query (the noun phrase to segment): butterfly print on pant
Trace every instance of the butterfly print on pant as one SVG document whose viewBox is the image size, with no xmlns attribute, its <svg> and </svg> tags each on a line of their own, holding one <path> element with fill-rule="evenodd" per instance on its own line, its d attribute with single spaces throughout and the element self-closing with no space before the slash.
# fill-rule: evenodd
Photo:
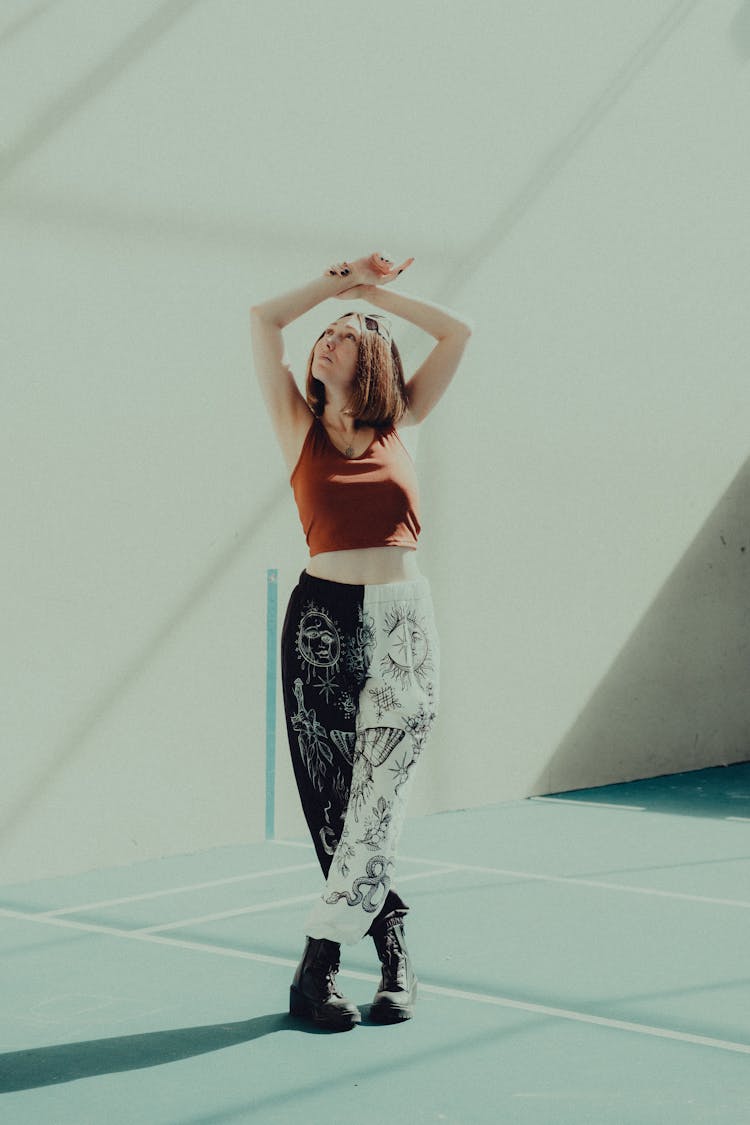
<svg viewBox="0 0 750 1125">
<path fill-rule="evenodd" d="M 317 580 L 304 573 L 290 599 L 282 635 L 282 675 L 291 757 L 303 809 L 326 881 L 324 892 L 307 918 L 306 933 L 349 943 L 360 939 L 372 924 L 373 903 L 377 914 L 408 910 L 393 886 L 397 846 L 415 765 L 425 746 L 436 716 L 438 697 L 439 648 L 428 585 L 424 579 L 384 586 L 354 586 Z"/>
</svg>

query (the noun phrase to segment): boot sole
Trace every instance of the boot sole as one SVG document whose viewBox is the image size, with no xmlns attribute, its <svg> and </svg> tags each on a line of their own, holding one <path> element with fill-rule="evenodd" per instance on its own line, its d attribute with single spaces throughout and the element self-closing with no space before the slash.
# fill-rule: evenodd
<svg viewBox="0 0 750 1125">
<path fill-rule="evenodd" d="M 375 1000 L 370 1010 L 370 1017 L 372 1021 L 383 1024 L 390 1024 L 404 1022 L 412 1018 L 414 1013 L 414 1007 L 417 997 L 417 982 L 415 981 L 408 1000 L 403 1006 L 395 1005 L 390 1002 L 379 1003 Z"/>
<path fill-rule="evenodd" d="M 332 1030 L 348 1030 L 361 1022 L 361 1014 L 357 1009 L 353 1012 L 344 1012 L 333 1009 L 326 1009 L 316 1006 L 293 985 L 290 988 L 290 996 L 289 1011 L 291 1015 L 311 1020 L 320 1027 L 328 1028 Z"/>
</svg>

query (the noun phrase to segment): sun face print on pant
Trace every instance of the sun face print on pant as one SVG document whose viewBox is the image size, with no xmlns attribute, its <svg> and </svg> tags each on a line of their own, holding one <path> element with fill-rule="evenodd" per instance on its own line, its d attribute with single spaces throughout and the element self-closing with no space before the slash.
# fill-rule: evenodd
<svg viewBox="0 0 750 1125">
<path fill-rule="evenodd" d="M 380 914 L 409 909 L 393 888 L 397 844 L 413 774 L 435 719 L 438 701 L 439 647 L 427 580 L 361 587 L 327 582 L 303 574 L 290 600 L 282 638 L 282 668 L 290 750 L 303 809 L 328 883 L 308 919 L 306 932 L 311 936 L 352 943 L 360 939 Z"/>
</svg>

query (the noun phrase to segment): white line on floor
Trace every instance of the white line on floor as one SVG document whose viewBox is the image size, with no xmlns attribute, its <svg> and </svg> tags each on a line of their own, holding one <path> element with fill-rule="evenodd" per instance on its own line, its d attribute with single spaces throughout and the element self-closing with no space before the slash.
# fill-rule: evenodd
<svg viewBox="0 0 750 1125">
<path fill-rule="evenodd" d="M 435 985 L 420 981 L 420 992 L 447 999 L 486 1004 L 526 1012 L 530 1014 L 555 1018 L 731 1052 L 750 1055 L 750 1044 L 693 1034 L 666 1028 L 615 1019 L 572 1010 L 515 1000 L 495 995 L 472 992 Z M 58 917 L 53 917 L 0 908 L 0 916 L 127 940 L 141 941 L 184 950 L 240 959 L 292 969 L 296 968 L 297 962 L 289 959 L 196 942 L 84 923 Z M 372 983 L 380 980 L 379 976 L 350 970 L 341 970 L 340 976 Z"/>
<path fill-rule="evenodd" d="M 213 914 L 136 929 L 130 932 L 142 934 L 158 933 L 170 930 L 178 929 L 255 913 L 268 912 L 301 902 L 311 901 L 319 897 L 319 892 L 315 892 L 280 900 L 276 900 Z M 397 881 L 399 885 L 404 882 L 413 880 L 438 876 L 449 872 L 452 868 L 445 866 L 440 869 L 400 876 Z"/>
<path fill-rule="evenodd" d="M 581 886 L 627 893 L 713 905 L 750 909 L 750 901 L 704 896 L 612 882 L 557 875 L 450 862 L 406 855 L 400 855 L 399 860 L 437 867 L 449 867 L 451 871 L 470 872 L 507 877 L 515 879 Z M 300 847 L 309 845 L 284 841 L 274 841 L 274 843 Z"/>
<path fill-rule="evenodd" d="M 40 916 L 52 917 L 100 909 L 112 906 L 150 900 L 168 896 L 233 884 L 241 882 L 317 868 L 318 863 L 306 863 L 235 876 L 189 885 L 174 887 L 135 895 L 88 903 L 41 912 Z"/>
<path fill-rule="evenodd" d="M 457 864 L 451 864 L 454 870 L 502 876 L 537 881 L 588 887 L 690 902 L 750 909 L 750 901 L 696 895 L 683 892 L 676 892 L 653 888 L 566 876 L 560 876 L 474 865 Z M 433 861 L 422 858 L 404 856 L 399 858 L 425 864 L 437 863 L 440 861 Z"/>
<path fill-rule="evenodd" d="M 449 874 L 453 872 L 471 872 L 521 880 L 573 885 L 705 904 L 749 909 L 750 901 L 704 896 L 612 882 L 469 864 L 463 864 L 404 855 L 401 860 L 437 869 L 424 875 Z M 318 864 L 314 862 L 294 865 L 199 883 L 54 909 L 38 913 L 39 918 L 50 918 L 161 898 L 169 896 L 317 868 Z M 196 922 L 216 920 L 246 913 L 261 912 L 307 900 L 315 895 L 304 895 L 234 910 L 162 926 L 145 928 L 143 932 L 179 927 Z M 296 841 L 274 840 L 275 845 L 313 850 L 312 845 Z M 424 877 L 421 873 L 399 876 L 399 882 Z M 734 817 L 726 820 L 746 821 L 750 818 Z"/>
<path fill-rule="evenodd" d="M 424 992 L 453 999 L 462 999 L 480 1003 L 485 1003 L 547 1016 L 605 1027 L 640 1034 L 750 1055 L 750 1044 L 731 1041 L 672 1030 L 655 1026 L 597 1016 L 587 1013 L 513 1000 L 507 998 L 430 985 L 423 985 L 420 980 L 419 988 Z"/>
<path fill-rule="evenodd" d="M 318 892 L 295 896 L 285 899 L 272 901 L 212 914 L 135 929 L 131 932 L 138 934 L 148 934 L 189 927 L 245 915 L 270 911 L 282 908 L 302 902 L 311 901 L 318 897 Z"/>
</svg>

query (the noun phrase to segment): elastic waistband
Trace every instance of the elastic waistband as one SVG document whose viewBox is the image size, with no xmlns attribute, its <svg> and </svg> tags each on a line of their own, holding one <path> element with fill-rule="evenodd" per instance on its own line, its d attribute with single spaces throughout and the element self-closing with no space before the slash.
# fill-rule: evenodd
<svg viewBox="0 0 750 1125">
<path fill-rule="evenodd" d="M 316 591 L 323 595 L 327 592 L 331 594 L 349 595 L 358 590 L 363 591 L 368 603 L 377 602 L 389 602 L 399 600 L 415 600 L 431 596 L 431 588 L 428 580 L 423 574 L 411 579 L 391 583 L 363 584 L 357 585 L 337 582 L 313 576 L 304 571 L 300 574 L 299 585 L 303 590 L 311 592 Z"/>
</svg>

